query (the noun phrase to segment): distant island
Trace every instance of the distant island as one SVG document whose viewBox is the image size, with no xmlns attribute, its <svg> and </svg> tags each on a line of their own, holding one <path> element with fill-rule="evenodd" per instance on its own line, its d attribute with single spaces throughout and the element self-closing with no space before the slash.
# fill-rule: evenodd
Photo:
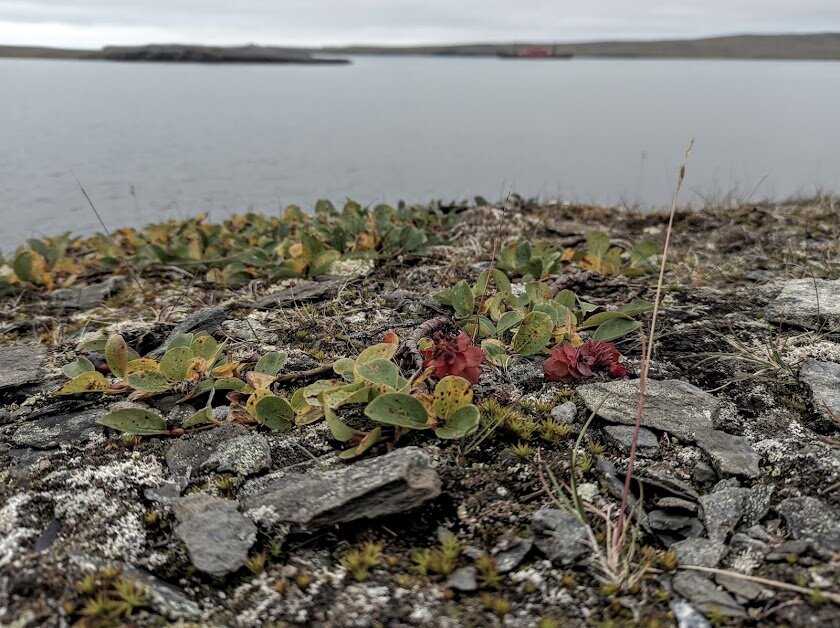
<svg viewBox="0 0 840 628">
<path fill-rule="evenodd" d="M 0 57 L 122 61 L 160 62 L 221 63 L 287 63 L 310 64 L 345 64 L 350 63 L 349 59 L 314 56 L 306 49 L 272 47 L 251 45 L 234 47 L 209 46 L 176 44 L 154 44 L 141 46 L 107 46 L 99 50 L 85 50 L 32 47 L 0 46 Z"/>
<path fill-rule="evenodd" d="M 790 60 L 840 60 L 840 33 L 816 33 L 812 34 L 738 35 L 685 40 L 631 41 L 613 41 L 574 43 L 531 42 L 401 46 L 377 46 L 365 45 L 336 47 L 302 48 L 251 45 L 231 47 L 172 44 L 133 46 L 108 46 L 98 50 L 86 50 L 25 46 L 0 46 L 0 57 L 159 62 L 242 63 L 284 63 L 331 64 L 350 63 L 348 59 L 323 55 L 399 55 L 493 57 L 518 56 L 517 51 L 533 48 L 550 49 L 555 57 L 648 58 Z"/>
</svg>

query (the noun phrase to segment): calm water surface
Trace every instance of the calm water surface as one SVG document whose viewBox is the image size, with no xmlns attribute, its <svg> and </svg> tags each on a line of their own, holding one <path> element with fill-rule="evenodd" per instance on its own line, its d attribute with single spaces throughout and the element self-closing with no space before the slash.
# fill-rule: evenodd
<svg viewBox="0 0 840 628">
<path fill-rule="evenodd" d="M 840 115 L 840 63 L 820 62 L 589 60 L 527 62 L 491 59 L 403 58 L 355 58 L 353 66 L 233 66 L 135 64 L 0 59 L 0 248 L 8 250 L 24 238 L 70 230 L 89 233 L 98 227 L 69 171 L 75 171 L 110 226 L 135 225 L 207 210 L 215 220 L 237 210 L 275 212 L 288 202 L 311 206 L 317 198 L 353 198 L 362 202 L 503 197 L 510 188 L 522 195 L 647 207 L 668 204 L 677 166 L 691 136 L 697 143 L 689 165 L 686 200 L 696 204 L 731 196 L 745 197 L 764 178 L 753 199 L 840 190 Z"/>
</svg>

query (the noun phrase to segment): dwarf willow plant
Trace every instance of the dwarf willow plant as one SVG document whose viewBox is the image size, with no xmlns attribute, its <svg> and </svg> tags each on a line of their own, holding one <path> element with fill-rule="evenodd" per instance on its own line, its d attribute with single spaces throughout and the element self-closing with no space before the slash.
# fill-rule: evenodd
<svg viewBox="0 0 840 628">
<path fill-rule="evenodd" d="M 409 430 L 430 430 L 441 439 L 461 439 L 477 428 L 479 421 L 478 408 L 472 404 L 473 392 L 470 383 L 462 377 L 446 376 L 438 382 L 431 395 L 417 389 L 427 372 L 413 382 L 403 377 L 392 359 L 397 349 L 397 344 L 381 343 L 367 348 L 356 359 L 346 358 L 338 360 L 333 367 L 339 379 L 321 380 L 297 391 L 292 397 L 291 402 L 298 424 L 305 424 L 325 418 L 333 437 L 338 441 L 354 445 L 340 454 L 341 458 L 352 458 L 362 454 L 387 436 L 397 440 Z M 339 412 L 354 406 L 358 409 L 347 414 L 364 415 L 374 426 L 369 429 L 360 429 L 350 425 Z"/>
<path fill-rule="evenodd" d="M 484 270 L 472 288 L 464 279 L 451 288 L 434 295 L 438 301 L 454 308 L 456 321 L 466 333 L 481 341 L 481 346 L 491 363 L 504 368 L 510 363 L 511 354 L 531 355 L 543 352 L 548 346 L 570 341 L 574 344 L 581 344 L 580 332 L 590 332 L 593 340 L 610 341 L 633 332 L 642 324 L 633 318 L 650 310 L 651 304 L 644 301 L 635 301 L 610 311 L 600 311 L 598 306 L 581 300 L 571 290 L 563 290 L 553 295 L 549 286 L 538 281 L 530 281 L 516 291 L 505 273 L 497 268 Z"/>
<path fill-rule="evenodd" d="M 148 357 L 142 358 L 128 346 L 121 335 L 111 335 L 102 346 L 87 347 L 102 350 L 111 373 L 115 379 L 111 381 L 95 368 L 91 361 L 83 356 L 62 368 L 69 380 L 56 394 L 69 395 L 84 393 L 128 393 L 131 400 L 143 399 L 166 393 L 183 394 L 182 402 L 209 392 L 206 406 L 184 421 L 181 428 L 189 428 L 213 422 L 212 401 L 216 391 L 232 391 L 244 396 L 243 409 L 253 421 L 273 429 L 291 428 L 292 408 L 286 400 L 268 390 L 288 357 L 283 353 L 269 353 L 261 358 L 254 369 L 242 375 L 244 364 L 228 360 L 225 346 L 204 332 L 193 334 L 182 334 L 172 339 L 160 360 Z M 100 419 L 98 423 L 129 433 L 143 435 L 171 433 L 162 416 L 148 409 L 126 408 L 111 412 Z"/>
<path fill-rule="evenodd" d="M 116 271 L 128 264 L 140 273 L 164 266 L 179 267 L 201 276 L 209 283 L 240 285 L 255 279 L 274 280 L 291 277 L 313 277 L 328 272 L 333 262 L 343 258 L 389 259 L 401 254 L 422 254 L 427 245 L 435 242 L 429 232 L 452 226 L 461 207 L 444 208 L 439 205 L 380 205 L 369 209 L 349 200 L 340 211 L 327 201 L 319 201 L 312 216 L 296 206 L 288 206 L 281 217 L 256 214 L 234 215 L 220 223 L 208 223 L 206 212 L 187 220 L 172 221 L 148 226 L 142 229 L 124 228 L 112 232 L 109 236 L 75 237 L 68 234 L 57 237 L 30 240 L 6 260 L 0 258 L 0 296 L 26 288 L 51 290 L 56 285 L 66 286 L 90 276 Z"/>
<path fill-rule="evenodd" d="M 629 251 L 625 253 L 621 248 L 611 246 L 609 235 L 601 231 L 594 231 L 586 233 L 586 246 L 582 251 L 571 248 L 559 248 L 548 242 L 543 241 L 534 245 L 527 241 L 511 245 L 502 250 L 497 259 L 497 267 L 512 276 L 520 276 L 525 280 L 540 279 L 559 274 L 569 265 L 574 264 L 601 275 L 609 276 L 616 275 L 637 276 L 651 273 L 656 270 L 651 260 L 659 253 L 659 245 L 650 241 L 640 241 Z"/>
</svg>

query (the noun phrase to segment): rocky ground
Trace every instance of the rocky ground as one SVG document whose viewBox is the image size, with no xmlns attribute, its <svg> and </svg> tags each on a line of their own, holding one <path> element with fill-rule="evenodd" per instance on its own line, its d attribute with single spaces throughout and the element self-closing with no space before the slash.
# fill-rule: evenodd
<svg viewBox="0 0 840 628">
<path fill-rule="evenodd" d="M 335 266 L 336 276 L 216 289 L 175 268 L 141 276 L 142 292 L 131 280 L 111 277 L 91 286 L 5 298 L 0 307 L 0 624 L 9 626 L 130 625 L 515 626 L 711 625 L 840 626 L 840 607 L 831 600 L 840 590 L 840 210 L 830 201 L 678 214 L 651 370 L 634 490 L 641 499 L 628 571 L 639 575 L 633 586 L 619 586 L 604 574 L 605 511 L 617 511 L 637 397 L 641 341 L 635 336 L 618 344 L 631 372 L 629 379 L 592 378 L 570 386 L 543 381 L 541 356 L 521 358 L 504 370 L 484 364 L 476 401 L 509 404 L 537 424 L 549 418 L 570 426 L 566 438 L 526 440 L 500 428 L 458 443 L 412 433 L 395 449 L 375 448 L 359 461 L 345 462 L 323 421 L 281 433 L 225 421 L 228 411 L 222 398 L 213 412 L 223 425 L 181 436 L 128 438 L 95 423 L 118 398 L 96 395 L 57 397 L 62 366 L 75 359 L 81 341 L 92 334 L 119 332 L 142 354 L 152 352 L 176 332 L 203 330 L 228 343 L 238 360 L 278 350 L 290 354 L 283 373 L 304 372 L 357 353 L 392 331 L 405 340 L 427 320 L 452 313 L 429 297 L 463 278 L 473 281 L 501 246 L 527 239 L 580 247 L 588 230 L 603 229 L 625 249 L 642 237 L 663 241 L 667 217 L 568 205 L 470 208 L 426 255 Z M 560 279 L 586 300 L 609 308 L 639 298 L 652 300 L 657 277 L 605 277 L 570 266 Z M 562 483 L 574 476 L 581 499 L 593 506 L 586 525 L 549 495 L 548 470 Z M 175 425 L 196 410 L 173 395 L 147 401 Z M 592 411 L 597 415 L 581 441 L 574 469 L 570 460 L 576 438 Z M 120 619 L 103 619 L 108 600 L 127 602 Z M 277 384 L 288 397 L 307 378 Z"/>
</svg>

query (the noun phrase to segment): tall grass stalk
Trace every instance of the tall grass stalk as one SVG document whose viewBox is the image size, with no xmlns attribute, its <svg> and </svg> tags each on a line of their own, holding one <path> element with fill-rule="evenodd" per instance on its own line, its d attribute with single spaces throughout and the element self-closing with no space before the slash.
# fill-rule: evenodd
<svg viewBox="0 0 840 628">
<path fill-rule="evenodd" d="M 669 216 L 659 273 L 649 334 L 647 340 L 647 344 L 642 355 L 637 413 L 632 436 L 630 452 L 617 524 L 614 529 L 613 544 L 614 551 L 618 552 L 624 541 L 627 527 L 625 523 L 627 507 L 631 489 L 638 442 L 643 415 L 646 386 L 649 368 L 655 340 L 656 325 L 660 304 L 669 247 L 680 190 L 685 179 L 686 164 L 694 144 L 693 137 L 686 150 L 680 167 Z M 642 346 L 646 346 L 642 337 Z"/>
</svg>

